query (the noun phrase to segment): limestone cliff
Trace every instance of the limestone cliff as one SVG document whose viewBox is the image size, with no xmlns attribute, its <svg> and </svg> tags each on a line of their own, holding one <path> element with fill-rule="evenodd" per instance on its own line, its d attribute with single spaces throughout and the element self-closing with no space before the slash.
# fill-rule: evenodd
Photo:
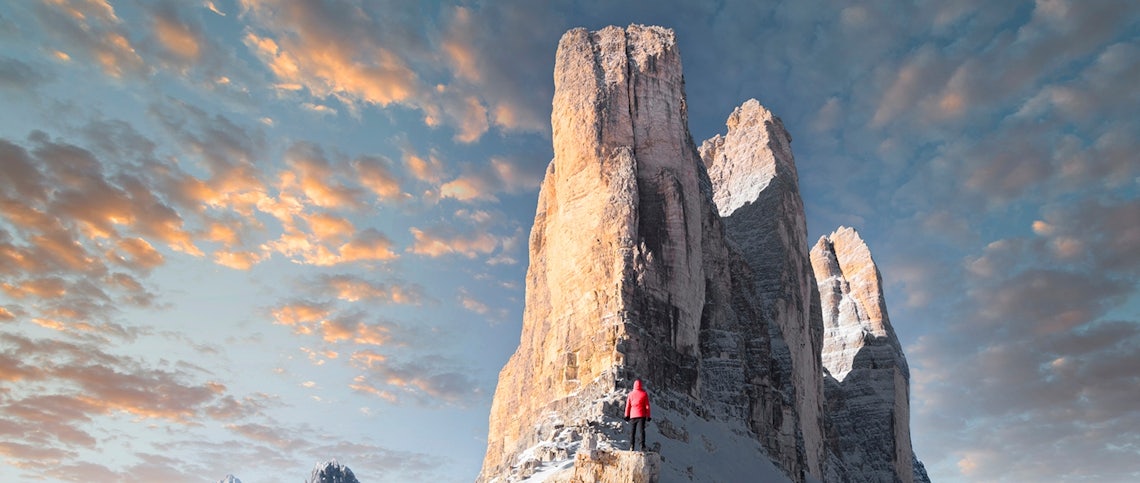
<svg viewBox="0 0 1140 483">
<path fill-rule="evenodd" d="M 827 371 L 825 386 L 826 411 L 828 415 L 827 441 L 831 451 L 842 459 L 846 473 L 845 481 L 860 482 L 899 481 L 906 482 L 929 481 L 921 464 L 913 454 L 909 426 L 909 367 L 888 316 L 880 274 L 867 246 L 855 230 L 842 227 L 829 236 L 821 237 L 810 253 L 819 286 L 825 335 L 821 361 Z"/>
<path fill-rule="evenodd" d="M 826 457 L 823 438 L 822 373 L 820 361 L 823 327 L 819 306 L 819 296 L 809 254 L 805 213 L 798 186 L 798 176 L 791 148 L 791 138 L 780 120 L 752 98 L 733 111 L 726 123 L 728 132 L 703 142 L 700 151 L 714 187 L 714 200 L 723 219 L 729 239 L 734 242 L 755 275 L 754 293 L 763 310 L 775 322 L 770 327 L 773 344 L 773 356 L 779 368 L 785 396 L 795 401 L 795 414 L 786 414 L 785 421 L 799 423 L 793 431 L 800 434 L 809 473 L 822 480 Z"/>
<path fill-rule="evenodd" d="M 547 462 L 564 459 L 582 437 L 598 438 L 600 448 L 628 445 L 619 407 L 634 377 L 644 380 L 656 408 L 649 435 L 666 454 L 662 473 L 696 481 L 726 481 L 726 470 L 774 474 L 772 460 L 799 481 L 805 472 L 802 450 L 797 444 L 794 402 L 783 398 L 772 363 L 769 325 L 753 297 L 752 274 L 738 254 L 729 250 L 712 197 L 711 183 L 689 134 L 680 59 L 672 31 L 656 27 L 631 26 L 626 29 L 609 27 L 593 33 L 579 28 L 563 35 L 556 55 L 553 130 L 554 156 L 542 185 L 531 239 L 523 327 L 519 348 L 502 370 L 492 405 L 487 449 L 480 481 L 506 481 L 531 475 Z M 709 454 L 733 454 L 735 469 L 701 463 Z"/>
<path fill-rule="evenodd" d="M 910 448 L 908 369 L 887 318 L 878 273 L 860 239 L 857 245 L 841 230 L 809 252 L 804 209 L 788 135 L 779 119 L 752 99 L 730 115 L 727 133 L 705 142 L 699 151 L 689 135 L 681 62 L 672 30 L 635 25 L 566 32 L 556 51 L 552 121 L 554 155 L 542 183 L 530 241 L 523 326 L 519 346 L 500 373 L 489 420 L 488 444 L 479 481 L 826 481 L 926 481 Z M 621 419 L 625 396 L 636 377 L 644 382 L 653 406 L 649 454 L 629 453 L 628 427 Z"/>
</svg>

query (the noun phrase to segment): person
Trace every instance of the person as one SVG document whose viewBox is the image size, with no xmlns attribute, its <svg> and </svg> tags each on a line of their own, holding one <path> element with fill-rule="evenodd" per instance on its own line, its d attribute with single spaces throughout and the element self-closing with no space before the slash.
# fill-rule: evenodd
<svg viewBox="0 0 1140 483">
<path fill-rule="evenodd" d="M 647 392 L 643 389 L 641 380 L 635 380 L 633 389 L 628 395 L 624 419 L 632 423 L 631 444 L 630 450 L 634 451 L 639 440 L 642 452 L 646 450 L 645 439 L 645 423 L 651 421 L 651 415 L 649 399 Z M 637 439 L 639 431 L 640 426 L 640 439 Z"/>
</svg>

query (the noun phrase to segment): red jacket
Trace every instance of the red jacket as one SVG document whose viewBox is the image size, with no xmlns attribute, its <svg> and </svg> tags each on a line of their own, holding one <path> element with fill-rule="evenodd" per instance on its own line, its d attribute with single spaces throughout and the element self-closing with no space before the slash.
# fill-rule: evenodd
<svg viewBox="0 0 1140 483">
<path fill-rule="evenodd" d="M 634 388 L 630 393 L 627 399 L 627 403 L 625 413 L 625 418 L 651 418 L 649 399 L 647 393 L 642 388 L 641 380 L 636 380 L 634 384 Z"/>
</svg>

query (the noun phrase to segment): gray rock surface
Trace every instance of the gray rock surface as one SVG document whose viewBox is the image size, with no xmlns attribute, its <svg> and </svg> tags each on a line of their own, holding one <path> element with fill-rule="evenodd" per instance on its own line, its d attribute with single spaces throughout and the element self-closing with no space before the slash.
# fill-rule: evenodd
<svg viewBox="0 0 1140 483">
<path fill-rule="evenodd" d="M 681 62 L 672 30 L 637 25 L 566 32 L 556 54 L 552 127 L 554 155 L 542 184 L 530 240 L 524 317 L 519 346 L 500 373 L 489 419 L 488 446 L 478 481 L 565 481 L 584 474 L 596 481 L 659 473 L 660 481 L 906 481 L 922 481 L 925 473 L 909 447 L 908 369 L 886 315 L 878 273 L 865 247 L 839 232 L 809 254 L 803 205 L 789 137 L 779 120 L 755 101 L 746 102 L 729 117 L 727 133 L 705 142 L 699 152 L 689 135 Z M 625 396 L 635 378 L 644 381 L 654 409 L 647 437 L 652 453 L 661 455 L 659 468 L 618 451 L 630 447 L 623 418 Z"/>
<path fill-rule="evenodd" d="M 781 380 L 791 383 L 781 385 L 786 397 L 795 400 L 795 413 L 786 415 L 787 421 L 797 421 L 806 465 L 810 474 L 822 480 L 826 458 L 823 437 L 823 385 L 820 358 L 823 328 L 819 306 L 819 295 L 808 248 L 806 219 L 798 185 L 798 176 L 791 148 L 791 138 L 781 121 L 754 98 L 735 109 L 726 122 L 728 132 L 703 142 L 700 151 L 714 188 L 714 197 L 730 240 L 734 242 L 755 275 L 754 293 L 763 310 L 775 323 L 770 326 L 773 343 L 773 356 L 778 365 Z"/>
<path fill-rule="evenodd" d="M 351 470 L 334 459 L 334 460 L 316 464 L 309 478 L 305 479 L 306 483 L 360 483 Z"/>
<path fill-rule="evenodd" d="M 661 420 L 654 429 L 672 445 L 685 445 L 707 454 L 721 435 L 753 441 L 742 467 L 770 466 L 769 458 L 799 480 L 805 472 L 793 399 L 784 397 L 773 370 L 769 325 L 753 298 L 752 275 L 738 253 L 728 249 L 707 174 L 689 134 L 680 60 L 672 30 L 634 25 L 627 28 L 608 27 L 594 33 L 579 28 L 565 33 L 557 49 L 552 123 L 555 154 L 542 185 L 531 239 L 523 329 L 519 347 L 501 372 L 492 405 L 487 451 L 479 481 L 507 481 L 531 475 L 547 460 L 559 459 L 574 446 L 558 446 L 559 439 L 572 443 L 587 434 L 598 439 L 600 447 L 619 447 L 625 439 L 621 403 L 633 377 L 645 381 Z M 716 468 L 675 466 L 679 459 L 665 459 L 662 476 L 711 481 Z M 679 431 L 665 431 L 664 421 L 695 419 L 717 425 L 701 433 L 711 444 Z"/>
<path fill-rule="evenodd" d="M 821 238 L 812 250 L 811 257 L 819 287 L 825 333 L 822 360 L 827 373 L 825 377 L 825 396 L 828 419 L 827 442 L 831 451 L 843 461 L 846 481 L 855 482 L 901 481 L 906 483 L 929 481 L 924 469 L 913 453 L 909 426 L 909 368 L 896 335 L 889 321 L 880 274 L 865 243 L 854 229 L 842 227 L 830 235 Z"/>
</svg>

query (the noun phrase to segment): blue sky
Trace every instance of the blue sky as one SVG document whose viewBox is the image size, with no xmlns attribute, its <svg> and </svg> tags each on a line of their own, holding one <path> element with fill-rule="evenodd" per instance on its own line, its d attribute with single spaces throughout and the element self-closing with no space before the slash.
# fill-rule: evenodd
<svg viewBox="0 0 1140 483">
<path fill-rule="evenodd" d="M 691 133 L 697 142 L 721 132 L 732 108 L 754 97 L 782 118 L 792 135 L 811 241 L 843 224 L 861 231 L 883 273 L 890 316 L 911 362 L 912 440 L 935 481 L 1124 481 L 1140 477 L 1140 159 L 1140 4 L 1126 1 L 772 2 L 357 2 L 31 0 L 0 5 L 0 453 L 0 479 L 210 481 L 232 473 L 248 482 L 297 481 L 319 460 L 337 457 L 366 481 L 471 481 L 479 470 L 497 372 L 519 342 L 529 232 L 541 176 L 552 156 L 549 132 L 553 61 L 558 38 L 569 28 L 644 23 L 675 28 L 685 68 Z"/>
</svg>

